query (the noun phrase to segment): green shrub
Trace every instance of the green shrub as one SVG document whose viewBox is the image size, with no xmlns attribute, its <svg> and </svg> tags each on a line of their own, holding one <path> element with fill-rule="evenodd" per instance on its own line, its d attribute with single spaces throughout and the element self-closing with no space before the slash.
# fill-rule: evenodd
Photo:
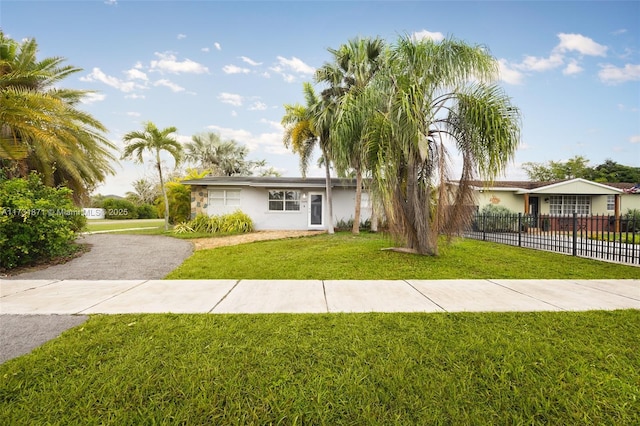
<svg viewBox="0 0 640 426">
<path fill-rule="evenodd" d="M 484 207 L 480 212 L 477 225 L 476 225 L 480 231 L 491 232 L 516 232 L 518 227 L 518 219 L 517 214 L 505 207 L 490 204 Z"/>
<path fill-rule="evenodd" d="M 70 254 L 74 250 L 73 241 L 86 222 L 82 209 L 77 208 L 72 201 L 72 191 L 66 188 L 58 189 L 44 186 L 36 173 L 25 179 L 19 178 L 0 181 L 0 254 L 0 268 L 7 269 L 23 265 L 31 264 L 37 261 Z"/>
<path fill-rule="evenodd" d="M 136 210 L 138 219 L 155 219 L 158 217 L 156 209 L 153 205 L 149 204 L 143 204 L 141 205 L 136 207 Z"/>
<path fill-rule="evenodd" d="M 105 210 L 105 219 L 114 219 L 118 220 L 129 219 L 135 219 L 138 217 L 136 208 L 134 204 L 127 200 L 123 199 L 118 199 L 110 198 L 103 201 L 102 206 Z"/>
<path fill-rule="evenodd" d="M 198 214 L 194 219 L 187 223 L 180 223 L 179 233 L 193 232 L 200 233 L 247 233 L 253 231 L 253 223 L 250 217 L 241 211 L 237 210 L 229 214 L 217 216 L 208 216 L 202 213 Z"/>
<path fill-rule="evenodd" d="M 623 225 L 624 231 L 629 232 L 640 232 L 640 209 L 628 209 L 623 218 Z"/>
</svg>

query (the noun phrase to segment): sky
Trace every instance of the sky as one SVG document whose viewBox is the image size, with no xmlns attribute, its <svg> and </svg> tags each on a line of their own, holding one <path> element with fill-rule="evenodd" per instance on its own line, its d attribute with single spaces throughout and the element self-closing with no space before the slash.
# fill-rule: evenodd
<svg viewBox="0 0 640 426">
<path fill-rule="evenodd" d="M 640 167 L 640 2 L 636 1 L 531 1 L 280 1 L 22 1 L 0 0 L 0 29 L 15 41 L 34 37 L 39 45 L 39 59 L 55 56 L 67 58 L 65 63 L 83 69 L 61 82 L 63 87 L 96 91 L 80 107 L 107 126 L 109 140 L 121 149 L 123 134 L 141 129 L 147 120 L 161 128 L 176 126 L 178 141 L 187 142 L 197 133 L 216 132 L 224 139 L 233 139 L 251 149 L 249 159 L 264 159 L 284 176 L 300 176 L 298 158 L 282 144 L 284 104 L 304 103 L 302 82 L 312 82 L 315 69 L 332 60 L 327 48 L 335 48 L 355 37 L 381 37 L 392 46 L 402 36 L 424 37 L 439 40 L 447 36 L 487 48 L 500 64 L 500 83 L 522 114 L 521 141 L 514 159 L 501 179 L 527 180 L 522 163 L 562 161 L 581 154 L 594 166 L 610 159 L 624 165 Z M 134 180 L 155 176 L 150 163 L 141 165 L 119 160 L 114 174 L 95 193 L 125 195 Z M 323 170 L 313 164 L 308 176 L 323 176 Z M 165 166 L 173 169 L 173 161 L 166 159 Z"/>
</svg>

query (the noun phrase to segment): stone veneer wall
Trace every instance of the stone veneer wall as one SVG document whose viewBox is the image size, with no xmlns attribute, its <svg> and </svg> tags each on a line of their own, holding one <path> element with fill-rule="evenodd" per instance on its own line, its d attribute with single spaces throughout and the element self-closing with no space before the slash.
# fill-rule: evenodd
<svg viewBox="0 0 640 426">
<path fill-rule="evenodd" d="M 201 187 L 193 187 L 191 193 L 191 218 L 193 219 L 197 214 L 202 213 L 207 214 L 208 200 L 208 189 Z"/>
</svg>

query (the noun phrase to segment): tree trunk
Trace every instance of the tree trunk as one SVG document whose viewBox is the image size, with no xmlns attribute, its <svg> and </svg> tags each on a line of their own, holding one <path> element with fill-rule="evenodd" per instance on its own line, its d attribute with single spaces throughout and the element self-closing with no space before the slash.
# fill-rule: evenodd
<svg viewBox="0 0 640 426">
<path fill-rule="evenodd" d="M 329 158 L 325 149 L 322 149 L 322 152 L 325 159 L 325 167 L 326 175 L 325 173 L 326 183 L 326 193 L 328 213 L 328 217 L 327 230 L 328 234 L 334 234 L 333 214 L 332 191 L 331 180 L 330 167 L 330 163 Z"/>
<path fill-rule="evenodd" d="M 165 207 L 165 223 L 164 227 L 166 232 L 169 228 L 169 204 L 165 186 L 164 184 L 162 172 L 159 152 L 156 153 L 157 165 L 162 193 Z"/>
<path fill-rule="evenodd" d="M 371 232 L 378 232 L 378 224 L 379 220 L 378 215 L 378 210 L 370 194 L 369 197 L 370 197 L 371 209 L 371 220 L 370 218 L 371 224 Z"/>
<path fill-rule="evenodd" d="M 352 234 L 356 235 L 359 234 L 360 219 L 361 213 L 361 208 L 362 186 L 362 175 L 361 168 L 358 167 L 356 170 L 356 183 L 355 206 L 354 219 L 352 227 Z"/>
</svg>

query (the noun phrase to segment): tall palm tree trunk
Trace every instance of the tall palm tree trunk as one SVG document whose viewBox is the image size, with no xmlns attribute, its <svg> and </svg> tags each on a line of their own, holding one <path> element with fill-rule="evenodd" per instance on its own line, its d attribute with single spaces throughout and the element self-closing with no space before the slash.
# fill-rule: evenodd
<svg viewBox="0 0 640 426">
<path fill-rule="evenodd" d="M 328 217 L 327 230 L 328 234 L 335 234 L 333 219 L 332 189 L 330 167 L 330 163 L 327 151 L 323 148 L 322 150 L 323 156 L 325 159 L 325 163 L 326 195 L 327 201 Z"/>
<path fill-rule="evenodd" d="M 162 172 L 159 149 L 156 152 L 156 157 L 157 165 L 159 176 L 161 189 L 163 197 L 165 209 L 165 224 L 164 226 L 166 232 L 169 228 L 169 204 L 165 186 L 164 183 Z"/>
<path fill-rule="evenodd" d="M 359 234 L 360 223 L 361 209 L 362 187 L 362 171 L 360 166 L 356 170 L 356 183 L 355 206 L 354 219 L 352 227 L 352 234 Z"/>
</svg>

